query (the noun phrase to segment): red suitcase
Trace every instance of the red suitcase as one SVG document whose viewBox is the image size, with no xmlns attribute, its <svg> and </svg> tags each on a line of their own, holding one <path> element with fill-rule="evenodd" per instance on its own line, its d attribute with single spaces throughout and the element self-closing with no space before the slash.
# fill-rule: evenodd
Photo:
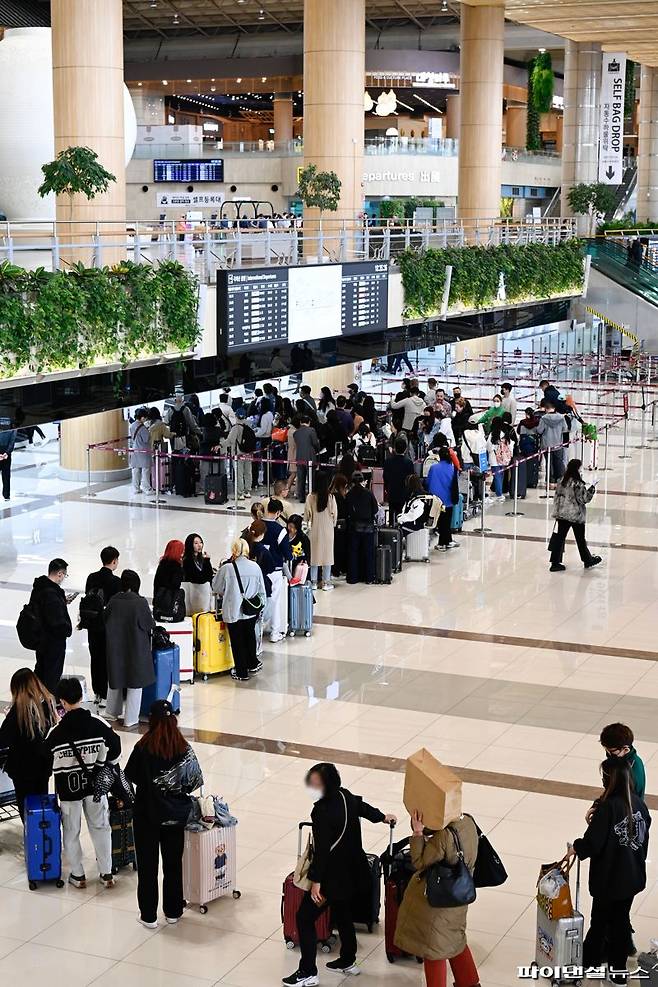
<svg viewBox="0 0 658 987">
<path fill-rule="evenodd" d="M 290 873 L 286 878 L 283 884 L 282 894 L 281 915 L 283 927 L 283 933 L 287 949 L 293 949 L 299 945 L 299 939 L 296 920 L 297 912 L 306 893 L 293 884 L 294 873 Z M 330 951 L 335 940 L 332 933 L 329 909 L 327 909 L 317 918 L 316 927 L 317 936 L 322 952 L 326 953 Z M 310 827 L 312 823 L 299 823 L 298 856 L 301 856 L 302 844 L 302 835 L 304 827 Z"/>
<path fill-rule="evenodd" d="M 393 839 L 393 825 L 390 831 L 389 849 L 381 856 L 382 869 L 384 876 L 384 904 L 385 916 L 384 927 L 386 956 L 390 963 L 394 963 L 396 959 L 410 956 L 395 945 L 394 939 L 396 930 L 398 913 L 406 887 L 415 872 L 411 863 L 408 847 L 410 840 L 406 838 L 394 844 Z M 417 957 L 417 962 L 421 963 L 423 959 Z"/>
</svg>

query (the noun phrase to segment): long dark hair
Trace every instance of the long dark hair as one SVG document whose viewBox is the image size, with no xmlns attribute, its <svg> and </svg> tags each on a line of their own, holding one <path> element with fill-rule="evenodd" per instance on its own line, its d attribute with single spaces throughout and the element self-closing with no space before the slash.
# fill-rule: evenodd
<svg viewBox="0 0 658 987">
<path fill-rule="evenodd" d="M 630 766 L 625 758 L 610 756 L 601 763 L 601 773 L 604 786 L 604 792 L 600 801 L 605 801 L 613 797 L 619 797 L 625 804 L 630 833 L 634 827 L 634 820 L 631 794 L 634 789 Z"/>
<path fill-rule="evenodd" d="M 185 560 L 193 560 L 195 555 L 194 544 L 194 539 L 199 538 L 203 544 L 203 539 L 198 533 L 190 533 L 186 538 L 184 543 L 185 547 L 184 556 Z"/>
<path fill-rule="evenodd" d="M 178 728 L 176 715 L 172 712 L 165 709 L 158 709 L 156 713 L 152 708 L 149 719 L 149 729 L 137 743 L 153 755 L 167 761 L 185 753 L 188 747 L 188 743 Z M 165 704 L 156 704 L 160 707 Z"/>
<path fill-rule="evenodd" d="M 503 436 L 503 424 L 501 416 L 495 416 L 491 423 L 490 436 L 491 441 L 495 444 L 499 442 Z"/>
<path fill-rule="evenodd" d="M 325 795 L 330 795 L 338 791 L 341 786 L 341 777 L 334 763 L 322 762 L 315 765 L 309 769 L 305 777 L 306 785 L 310 782 L 312 775 L 317 774 L 322 780 Z"/>
<path fill-rule="evenodd" d="M 321 512 L 325 511 L 328 505 L 329 495 L 329 479 L 327 473 L 323 471 L 316 473 L 316 490 L 315 488 L 317 511 Z"/>
<path fill-rule="evenodd" d="M 578 459 L 573 459 L 569 461 L 560 484 L 564 487 L 570 482 L 583 481 L 580 472 L 582 465 L 582 461 Z"/>
</svg>

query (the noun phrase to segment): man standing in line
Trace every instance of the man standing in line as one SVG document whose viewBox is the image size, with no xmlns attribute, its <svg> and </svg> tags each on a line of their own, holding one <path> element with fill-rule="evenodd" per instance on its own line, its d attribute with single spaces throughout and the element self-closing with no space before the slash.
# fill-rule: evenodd
<svg viewBox="0 0 658 987">
<path fill-rule="evenodd" d="M 62 675 L 65 661 L 66 642 L 72 633 L 72 625 L 68 610 L 68 599 L 62 588 L 62 583 L 68 577 L 67 562 L 60 558 L 56 558 L 49 563 L 48 574 L 37 577 L 34 581 L 29 604 L 36 611 L 39 627 L 39 640 L 36 650 L 35 674 L 49 691 L 54 695 Z"/>
<path fill-rule="evenodd" d="M 119 562 L 120 552 L 112 546 L 107 546 L 101 551 L 100 556 L 102 565 L 100 569 L 91 573 L 87 578 L 85 589 L 85 598 L 96 598 L 94 608 L 84 620 L 84 624 L 87 628 L 90 657 L 91 681 L 96 703 L 99 708 L 105 706 L 108 684 L 106 644 L 106 632 L 104 620 L 104 611 L 111 598 L 121 590 L 121 581 L 115 574 Z M 83 614 L 81 605 L 81 625 L 83 622 Z"/>
<path fill-rule="evenodd" d="M 320 445 L 316 430 L 310 426 L 310 418 L 302 415 L 299 420 L 299 427 L 294 431 L 293 439 L 295 446 L 295 455 L 297 462 L 297 498 L 302 504 L 305 500 L 307 480 L 309 469 L 312 471 Z"/>
<path fill-rule="evenodd" d="M 504 383 L 501 385 L 502 405 L 503 409 L 511 414 L 512 418 L 512 425 L 516 425 L 517 413 L 517 401 L 512 395 L 513 386 L 509 383 Z"/>
<path fill-rule="evenodd" d="M 287 530 L 278 521 L 284 507 L 280 500 L 271 498 L 263 518 L 267 529 L 262 545 L 268 549 L 274 563 L 275 569 L 269 575 L 272 588 L 272 592 L 268 602 L 269 613 L 265 620 L 269 618 L 270 630 L 270 643 L 277 643 L 285 638 L 287 633 L 287 622 L 284 618 L 283 611 L 286 602 L 282 600 L 282 594 L 287 593 L 283 570 L 284 563 L 289 563 L 292 559 L 292 549 Z"/>
</svg>

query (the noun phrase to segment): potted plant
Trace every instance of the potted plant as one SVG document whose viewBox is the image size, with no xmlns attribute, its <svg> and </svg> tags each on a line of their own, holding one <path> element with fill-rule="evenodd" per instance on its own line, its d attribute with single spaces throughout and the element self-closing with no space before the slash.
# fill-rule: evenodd
<svg viewBox="0 0 658 987">
<path fill-rule="evenodd" d="M 38 194 L 43 197 L 53 192 L 57 195 L 68 195 L 70 204 L 70 215 L 72 216 L 74 194 L 83 194 L 89 201 L 107 191 L 111 182 L 116 181 L 116 177 L 104 168 L 98 159 L 98 155 L 88 147 L 74 146 L 61 151 L 54 160 L 42 166 L 44 180 L 38 190 Z"/>
<path fill-rule="evenodd" d="M 572 187 L 568 192 L 567 199 L 570 207 L 576 215 L 589 216 L 587 236 L 594 236 L 597 226 L 614 206 L 615 201 L 614 194 L 611 187 L 602 183 L 581 183 Z"/>
<path fill-rule="evenodd" d="M 324 211 L 336 212 L 339 206 L 342 183 L 334 171 L 324 172 L 318 170 L 316 165 L 310 164 L 303 168 L 299 177 L 299 195 L 306 208 L 319 208 L 321 222 Z"/>
</svg>

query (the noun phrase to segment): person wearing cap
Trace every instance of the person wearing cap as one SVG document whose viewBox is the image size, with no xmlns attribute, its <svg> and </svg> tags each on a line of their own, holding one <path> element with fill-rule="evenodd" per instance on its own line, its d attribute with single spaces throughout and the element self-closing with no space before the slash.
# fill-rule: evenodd
<svg viewBox="0 0 658 987">
<path fill-rule="evenodd" d="M 139 911 L 138 921 L 148 929 L 157 929 L 159 855 L 162 859 L 162 898 L 163 910 L 167 924 L 176 924 L 182 916 L 184 907 L 182 866 L 185 827 L 191 812 L 191 793 L 203 786 L 203 775 L 194 751 L 180 732 L 172 705 L 166 700 L 156 700 L 150 709 L 148 730 L 135 745 L 125 768 L 126 775 L 136 789 L 133 817 L 138 876 L 137 892 Z"/>
<path fill-rule="evenodd" d="M 363 473 L 355 471 L 351 477 L 352 486 L 346 496 L 346 509 L 348 528 L 348 552 L 347 583 L 357 583 L 361 576 L 361 563 L 364 563 L 366 583 L 373 583 L 375 579 L 375 522 L 379 508 L 376 498 L 365 486 Z"/>
</svg>

